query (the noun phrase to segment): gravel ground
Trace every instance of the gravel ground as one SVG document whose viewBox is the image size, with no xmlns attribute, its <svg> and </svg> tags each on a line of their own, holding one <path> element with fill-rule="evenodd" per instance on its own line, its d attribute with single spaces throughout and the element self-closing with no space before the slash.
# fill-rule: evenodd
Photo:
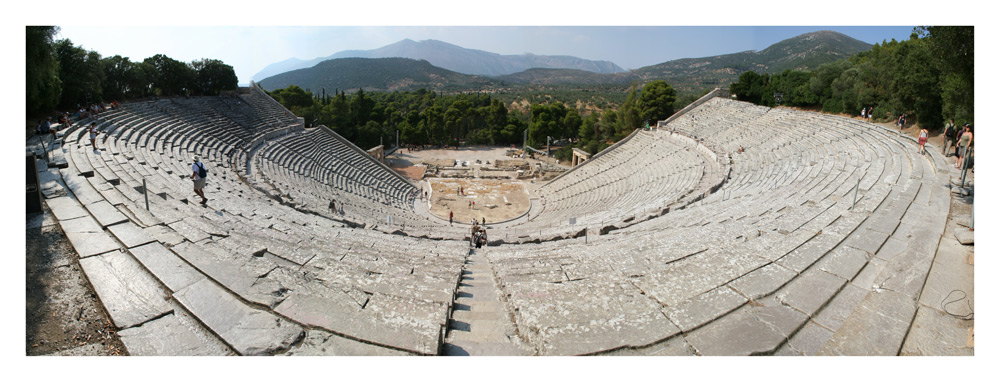
<svg viewBox="0 0 1000 382">
<path fill-rule="evenodd" d="M 114 327 L 81 268 L 76 253 L 47 208 L 43 214 L 28 214 L 26 228 L 26 316 L 25 347 L 26 355 L 127 355 L 127 351 L 118 336 Z"/>
</svg>

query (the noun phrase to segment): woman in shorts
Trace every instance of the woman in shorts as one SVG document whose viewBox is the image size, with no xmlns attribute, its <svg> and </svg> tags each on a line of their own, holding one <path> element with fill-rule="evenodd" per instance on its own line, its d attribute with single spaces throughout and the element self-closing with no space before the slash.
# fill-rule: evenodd
<svg viewBox="0 0 1000 382">
<path fill-rule="evenodd" d="M 925 153 L 925 149 L 924 147 L 927 141 L 928 136 L 928 132 L 926 129 L 922 129 L 921 128 L 920 133 L 918 140 L 918 153 L 923 154 Z"/>
<path fill-rule="evenodd" d="M 98 150 L 96 146 L 96 139 L 98 131 L 97 129 L 96 122 L 92 122 L 92 123 L 89 129 L 90 138 L 94 152 L 98 152 Z"/>
</svg>

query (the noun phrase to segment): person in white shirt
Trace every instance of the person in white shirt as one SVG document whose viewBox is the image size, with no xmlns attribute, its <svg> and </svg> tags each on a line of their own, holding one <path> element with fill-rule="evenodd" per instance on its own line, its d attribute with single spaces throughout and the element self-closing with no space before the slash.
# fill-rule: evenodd
<svg viewBox="0 0 1000 382">
<path fill-rule="evenodd" d="M 194 162 L 192 165 L 192 172 L 191 178 L 194 182 L 194 192 L 202 198 L 201 204 L 203 205 L 207 203 L 207 198 L 205 197 L 203 189 L 206 183 L 207 172 L 204 167 L 204 164 L 201 163 L 198 155 L 193 158 Z M 201 176 L 201 172 L 205 172 L 205 176 Z"/>
<path fill-rule="evenodd" d="M 89 129 L 90 138 L 94 152 L 98 152 L 98 150 L 96 146 L 96 139 L 98 132 L 97 125 L 96 127 L 96 122 L 92 122 Z"/>
</svg>

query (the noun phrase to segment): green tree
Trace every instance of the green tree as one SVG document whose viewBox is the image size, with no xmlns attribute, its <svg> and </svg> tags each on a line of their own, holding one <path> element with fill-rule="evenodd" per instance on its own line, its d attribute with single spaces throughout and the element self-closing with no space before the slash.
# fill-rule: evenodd
<svg viewBox="0 0 1000 382">
<path fill-rule="evenodd" d="M 533 104 L 531 107 L 531 121 L 529 128 L 528 145 L 535 147 L 547 144 L 549 136 L 555 139 L 560 138 L 564 125 L 563 125 L 567 110 L 563 104 L 557 102 L 551 105 Z"/>
<path fill-rule="evenodd" d="M 135 65 L 129 59 L 116 54 L 115 56 L 104 58 L 102 64 L 105 79 L 102 84 L 104 96 L 111 100 L 115 100 L 124 98 L 128 92 L 129 82 L 129 73 Z"/>
<path fill-rule="evenodd" d="M 349 104 L 350 118 L 350 123 L 355 126 L 364 126 L 370 120 L 372 112 L 374 108 L 375 102 L 366 96 L 365 92 L 360 88 L 352 97 Z"/>
<path fill-rule="evenodd" d="M 614 140 L 619 140 L 624 138 L 630 134 L 636 129 L 642 127 L 642 119 L 639 113 L 638 96 L 635 84 L 633 83 L 627 96 L 619 111 L 619 117 L 616 126 Z"/>
<path fill-rule="evenodd" d="M 158 95 L 169 96 L 184 95 L 186 91 L 192 91 L 195 87 L 197 74 L 193 68 L 187 64 L 183 62 L 175 60 L 162 54 L 157 54 L 144 60 L 143 62 L 149 64 L 153 70 L 150 76 L 153 89 Z"/>
<path fill-rule="evenodd" d="M 842 60 L 824 64 L 817 68 L 809 82 L 809 90 L 816 96 L 818 103 L 823 104 L 832 97 L 832 90 L 831 85 L 834 80 L 840 77 L 843 72 L 851 67 L 851 63 L 846 60 Z"/>
<path fill-rule="evenodd" d="M 353 135 L 353 132 L 347 133 L 353 130 L 353 125 L 351 124 L 349 106 L 346 96 L 342 91 L 332 97 L 328 105 L 324 106 L 321 110 L 320 122 L 328 126 L 339 134 L 343 136 Z"/>
<path fill-rule="evenodd" d="M 810 101 L 802 97 L 811 76 L 810 72 L 801 71 L 787 70 L 782 73 L 771 77 L 765 94 L 771 95 L 773 100 L 774 93 L 781 93 L 782 97 L 782 104 L 792 106 L 806 106 L 811 104 L 816 101 Z"/>
<path fill-rule="evenodd" d="M 218 95 L 221 91 L 232 90 L 236 89 L 238 85 L 238 79 L 232 66 L 226 64 L 220 60 L 212 59 L 203 59 L 192 62 L 192 68 L 197 72 L 196 81 L 196 88 L 197 92 L 207 95 Z"/>
<path fill-rule="evenodd" d="M 598 113 L 594 112 L 587 115 L 582 121 L 578 129 L 579 147 L 583 147 L 596 139 L 598 135 L 599 123 Z"/>
<path fill-rule="evenodd" d="M 69 39 L 63 39 L 56 42 L 55 49 L 59 64 L 59 77 L 62 82 L 62 92 L 60 104 L 64 107 L 71 108 L 77 105 L 101 101 L 103 71 L 101 65 L 100 55 L 92 51 L 88 52 L 81 47 L 73 45 Z"/>
<path fill-rule="evenodd" d="M 642 89 L 638 103 L 638 108 L 639 118 L 646 123 L 654 124 L 658 121 L 663 120 L 667 118 L 674 113 L 674 104 L 676 100 L 676 91 L 668 84 L 660 79 L 646 84 Z"/>
<path fill-rule="evenodd" d="M 153 94 L 153 81 L 155 69 L 151 64 L 142 62 L 138 63 L 134 63 L 126 73 L 126 96 L 135 98 L 148 96 Z"/>
<path fill-rule="evenodd" d="M 581 124 L 584 122 L 579 113 L 576 109 L 567 109 L 567 110 L 562 122 L 562 132 L 560 136 L 562 138 L 577 138 Z"/>
<path fill-rule="evenodd" d="M 761 103 L 766 86 L 765 77 L 753 71 L 746 71 L 740 75 L 738 81 L 730 85 L 730 92 L 736 96 L 738 100 L 743 101 L 757 103 Z"/>
<path fill-rule="evenodd" d="M 290 109 L 294 107 L 303 108 L 310 107 L 313 103 L 312 94 L 296 85 L 291 85 L 283 89 L 276 89 L 269 94 L 285 107 Z"/>
<path fill-rule="evenodd" d="M 59 103 L 62 90 L 62 83 L 59 76 L 59 66 L 56 56 L 53 41 L 60 28 L 53 26 L 26 26 L 26 109 L 29 114 L 34 114 L 52 109 Z"/>
<path fill-rule="evenodd" d="M 619 118 L 619 113 L 607 108 L 601 116 L 598 128 L 598 136 L 595 137 L 595 142 L 600 141 L 606 141 L 614 138 L 620 125 Z M 592 154 L 597 152 L 591 151 Z"/>
<path fill-rule="evenodd" d="M 444 112 L 440 105 L 434 105 L 425 109 L 423 122 L 424 126 L 423 130 L 428 138 L 429 143 L 441 145 L 447 143 L 448 135 L 448 131 L 444 122 Z"/>
<path fill-rule="evenodd" d="M 970 26 L 925 26 L 916 28 L 916 33 L 927 37 L 928 46 L 935 63 L 941 72 L 941 78 L 940 82 L 942 103 L 942 121 L 953 117 L 960 123 L 974 123 L 974 28 Z"/>
</svg>

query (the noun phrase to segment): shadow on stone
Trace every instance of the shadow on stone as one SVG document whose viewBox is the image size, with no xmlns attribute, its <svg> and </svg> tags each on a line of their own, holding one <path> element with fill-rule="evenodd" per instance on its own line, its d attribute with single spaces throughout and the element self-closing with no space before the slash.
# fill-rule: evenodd
<svg viewBox="0 0 1000 382">
<path fill-rule="evenodd" d="M 449 323 L 449 328 L 452 330 L 457 330 L 466 332 L 470 332 L 471 330 L 471 326 L 470 324 L 465 322 L 452 319 Z"/>
<path fill-rule="evenodd" d="M 468 356 L 470 355 L 466 350 L 459 346 L 445 343 L 443 347 L 443 355 L 454 356 Z"/>
</svg>

